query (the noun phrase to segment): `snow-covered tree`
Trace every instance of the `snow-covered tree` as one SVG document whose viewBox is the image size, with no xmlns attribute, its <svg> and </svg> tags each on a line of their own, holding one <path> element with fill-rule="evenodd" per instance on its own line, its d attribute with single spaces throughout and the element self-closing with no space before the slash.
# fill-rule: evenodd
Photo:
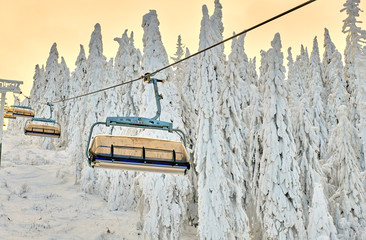
<svg viewBox="0 0 366 240">
<path fill-rule="evenodd" d="M 254 84 L 255 86 L 258 82 L 258 77 L 256 67 L 256 57 L 253 57 L 255 58 L 249 60 L 248 67 L 248 74 L 247 76 L 249 80 L 248 83 L 250 84 Z"/>
<path fill-rule="evenodd" d="M 358 81 L 358 86 L 357 99 L 356 97 L 357 103 L 357 110 L 359 117 L 360 121 L 358 127 L 362 143 L 362 153 L 360 163 L 361 161 L 361 167 L 365 172 L 366 158 L 365 160 L 366 152 L 366 52 L 365 50 L 363 54 L 359 54 L 357 59 L 356 60 L 356 74 Z"/>
<path fill-rule="evenodd" d="M 262 137 L 263 141 L 263 154 L 260 164 L 259 175 L 259 193 L 257 197 L 257 213 L 262 224 L 263 238 L 268 239 L 306 239 L 306 235 L 303 216 L 302 201 L 303 196 L 299 179 L 300 172 L 298 164 L 295 158 L 296 145 L 292 135 L 292 129 L 289 117 L 288 105 L 286 97 L 287 93 L 284 88 L 285 68 L 283 65 L 283 54 L 281 51 L 281 44 L 280 35 L 277 33 L 271 43 L 272 47 L 266 54 L 266 69 L 262 69 L 264 77 L 264 93 L 263 110 L 264 108 Z"/>
<path fill-rule="evenodd" d="M 221 95 L 219 101 L 220 110 L 223 118 L 221 122 L 222 135 L 220 138 L 224 139 L 223 146 L 223 157 L 222 162 L 225 167 L 224 171 L 226 176 L 231 176 L 231 178 L 226 177 L 230 202 L 226 210 L 228 216 L 232 216 L 229 220 L 229 225 L 232 229 L 232 235 L 227 235 L 228 239 L 240 238 L 245 239 L 249 239 L 249 224 L 247 215 L 244 208 L 244 203 L 248 194 L 247 192 L 249 183 L 248 178 L 248 162 L 245 161 L 246 159 L 248 148 L 247 144 L 248 130 L 244 122 L 244 117 L 242 112 L 245 112 L 249 99 L 249 90 L 246 81 L 245 83 L 247 63 L 245 60 L 246 55 L 244 51 L 244 34 L 237 39 L 233 39 L 232 44 L 232 49 L 226 67 L 225 81 L 222 85 Z"/>
<path fill-rule="evenodd" d="M 295 99 L 299 97 L 296 91 L 298 89 L 296 81 L 297 80 L 296 75 L 295 66 L 294 68 L 294 63 L 292 55 L 292 50 L 290 46 L 287 51 L 288 52 L 288 56 L 287 58 L 288 62 L 287 66 L 288 66 L 287 87 L 289 93 L 288 100 L 290 104 L 294 101 L 292 100 Z"/>
<path fill-rule="evenodd" d="M 300 53 L 301 54 L 296 57 L 295 66 L 297 68 L 297 72 L 299 75 L 299 80 L 300 78 L 303 82 L 304 88 L 303 86 L 305 93 L 310 87 L 310 80 L 311 76 L 310 69 L 310 61 L 308 51 L 302 44 L 301 46 Z"/>
<path fill-rule="evenodd" d="M 358 25 L 363 22 L 359 20 L 361 8 L 359 8 L 360 0 L 347 0 L 343 5 L 344 7 L 341 12 L 345 11 L 347 15 L 343 25 L 342 31 L 347 35 L 346 40 L 346 47 L 344 51 L 344 60 L 345 64 L 344 69 L 344 74 L 345 80 L 347 84 L 347 89 L 350 95 L 350 108 L 352 109 L 351 114 L 351 120 L 357 127 L 360 120 L 358 115 L 357 106 L 358 85 L 358 81 L 356 73 L 356 66 L 355 66 L 358 56 L 361 54 L 363 46 L 366 45 L 366 31 L 361 29 Z"/>
<path fill-rule="evenodd" d="M 94 27 L 89 44 L 89 54 L 86 61 L 86 72 L 85 79 L 87 79 L 87 84 L 88 88 L 83 91 L 87 92 L 92 92 L 106 87 L 107 82 L 109 82 L 108 77 L 108 65 L 106 58 L 103 54 L 103 47 L 101 31 L 101 26 L 97 23 Z M 104 106 L 107 92 L 101 92 L 85 97 L 85 101 L 87 101 L 85 123 L 84 123 L 82 135 L 85 136 L 89 136 L 90 129 L 93 124 L 98 121 L 105 121 L 105 110 Z M 102 175 L 107 174 L 105 170 L 95 169 L 87 167 L 89 168 L 84 168 L 82 175 L 82 186 L 85 191 L 91 193 L 98 192 L 99 186 L 109 186 L 98 180 L 101 177 L 107 179 Z M 96 126 L 94 134 L 103 133 L 107 132 L 106 128 L 102 129 Z"/>
<path fill-rule="evenodd" d="M 254 73 L 249 70 L 249 61 L 244 48 L 244 41 L 245 35 L 241 35 L 237 39 L 233 39 L 231 49 L 232 47 L 232 51 L 229 56 L 227 70 L 226 69 L 227 74 L 232 74 L 234 78 L 238 78 L 240 82 L 238 89 L 242 95 L 240 96 L 241 104 L 240 102 L 241 109 L 245 109 L 249 105 L 250 99 L 250 92 L 249 87 L 255 76 L 250 75 Z M 246 116 L 241 116 L 244 117 Z"/>
<path fill-rule="evenodd" d="M 85 160 L 85 153 L 81 150 L 86 148 L 86 136 L 82 136 L 83 127 L 85 123 L 85 114 L 79 114 L 86 111 L 86 98 L 79 98 L 74 100 L 70 100 L 71 108 L 69 114 L 68 113 L 69 119 L 68 131 L 69 135 L 69 150 L 73 156 L 76 168 L 75 171 L 75 182 L 77 185 L 80 181 L 82 168 L 83 168 L 83 163 Z M 71 73 L 70 88 L 70 92 L 74 95 L 72 96 L 77 96 L 82 93 L 88 89 L 86 76 L 87 70 L 87 66 L 85 52 L 84 47 L 80 44 L 80 50 L 79 54 L 75 63 L 76 67 L 75 71 Z"/>
<path fill-rule="evenodd" d="M 258 76 L 256 68 L 256 58 L 250 59 L 248 61 L 248 59 L 244 51 L 243 51 L 245 55 L 244 56 L 242 61 L 244 62 L 246 66 L 245 70 L 246 70 L 244 81 L 245 82 L 243 88 L 245 88 L 243 95 L 245 96 L 246 102 L 242 103 L 241 108 L 242 106 L 243 112 L 242 110 L 242 115 L 244 123 L 247 129 L 250 129 L 251 121 L 251 113 L 248 112 L 250 108 L 249 107 L 252 103 L 252 98 L 251 85 L 257 86 L 258 82 Z M 247 147 L 248 149 L 250 144 L 250 143 L 248 140 Z M 250 162 L 249 158 L 247 161 Z M 250 165 L 249 163 L 248 166 Z"/>
<path fill-rule="evenodd" d="M 327 115 L 327 122 L 329 131 L 335 127 L 339 121 L 337 118 L 337 110 L 339 106 L 344 105 L 349 105 L 349 100 L 350 96 L 346 88 L 346 84 L 342 72 L 342 61 L 340 52 L 335 52 L 333 58 L 327 68 L 332 69 L 329 75 L 329 79 L 333 82 L 333 88 L 331 92 L 328 97 L 328 105 L 326 113 Z"/>
<path fill-rule="evenodd" d="M 119 46 L 117 54 L 115 58 L 115 64 L 114 68 L 116 80 L 119 82 L 126 82 L 135 79 L 141 75 L 141 59 L 142 57 L 140 51 L 134 45 L 134 36 L 132 31 L 129 38 L 127 35 L 127 29 L 123 34 L 121 38 L 115 38 L 114 40 L 118 42 Z M 117 115 L 128 116 L 137 116 L 140 110 L 139 107 L 141 103 L 141 95 L 140 90 L 141 86 L 141 82 L 133 82 L 133 83 L 125 85 L 118 89 L 119 97 L 116 110 L 118 110 Z"/>
<path fill-rule="evenodd" d="M 310 98 L 310 103 L 312 107 L 311 119 L 316 130 L 316 133 L 319 137 L 319 155 L 320 159 L 323 159 L 326 153 L 328 138 L 328 133 L 326 124 L 325 119 L 325 104 L 324 97 L 323 72 L 320 60 L 317 38 L 315 36 L 313 43 L 313 49 L 311 54 L 310 69 L 310 79 L 308 91 L 308 94 Z"/>
<path fill-rule="evenodd" d="M 257 84 L 256 85 L 258 89 L 258 91 L 260 95 L 264 95 L 265 76 L 265 74 L 268 68 L 268 64 L 266 61 L 267 52 L 263 50 L 260 51 L 261 57 L 261 63 L 259 69 L 260 74 L 258 80 Z"/>
<path fill-rule="evenodd" d="M 296 108 L 296 100 L 300 98 L 307 92 L 305 83 L 308 81 L 308 75 L 307 70 L 308 72 L 308 66 L 306 69 L 303 65 L 307 63 L 303 61 L 307 59 L 305 53 L 302 53 L 302 55 L 297 56 L 295 63 L 293 60 L 292 54 L 292 50 L 290 47 L 288 50 L 288 65 L 287 63 L 288 69 L 287 88 L 289 92 L 289 97 L 288 95 L 289 102 L 291 109 Z"/>
<path fill-rule="evenodd" d="M 175 80 L 179 79 L 183 86 L 181 90 L 182 108 L 182 119 L 184 124 L 185 130 L 187 137 L 187 150 L 190 157 L 191 169 L 188 174 L 192 186 L 189 190 L 189 193 L 187 197 L 188 201 L 187 217 L 190 224 L 195 226 L 198 225 L 198 202 L 197 183 L 196 160 L 194 157 L 194 151 L 197 139 L 197 133 L 196 124 L 198 120 L 197 99 L 196 93 L 197 89 L 197 70 L 196 65 L 197 61 L 196 58 L 192 58 L 180 63 L 180 64 L 175 71 Z M 190 56 L 190 52 L 187 47 L 185 53 L 186 53 L 185 57 Z M 175 81 L 174 83 L 179 83 L 179 81 Z M 178 85 L 176 84 L 176 85 L 178 89 Z"/>
<path fill-rule="evenodd" d="M 57 45 L 58 44 L 54 43 L 51 48 L 48 59 L 47 60 L 45 70 L 46 71 L 45 78 L 45 84 L 43 84 L 44 90 L 40 94 L 44 95 L 42 100 L 45 102 L 50 102 L 53 100 L 58 100 L 56 95 L 57 77 L 59 66 L 58 59 L 59 61 L 59 54 L 57 49 Z M 58 89 L 57 91 L 57 95 L 59 93 Z"/>
<path fill-rule="evenodd" d="M 320 179 L 323 175 L 319 162 L 319 137 L 316 132 L 311 120 L 310 107 L 308 101 L 308 97 L 305 95 L 295 101 L 296 108 L 294 108 L 292 113 L 294 121 L 293 122 L 293 135 L 295 136 L 296 148 L 296 159 L 299 165 L 300 171 L 301 172 L 300 177 L 301 188 L 304 194 L 302 200 L 303 202 L 305 225 L 308 225 L 309 206 L 313 197 L 313 191 L 315 182 L 320 183 Z"/>
<path fill-rule="evenodd" d="M 50 116 L 50 112 L 49 108 L 46 103 L 61 99 L 61 95 L 59 90 L 63 84 L 67 82 L 65 79 L 69 72 L 65 63 L 59 64 L 59 54 L 57 49 L 57 45 L 55 42 L 52 46 L 46 63 L 45 72 L 37 74 L 40 78 L 39 85 L 34 85 L 31 91 L 31 96 L 33 107 L 35 111 L 35 116 L 42 118 L 47 118 Z M 37 142 L 42 144 L 44 148 L 51 149 L 55 149 L 55 143 L 59 140 L 52 140 L 49 138 L 36 138 L 31 140 L 34 142 Z M 55 116 L 55 111 L 52 118 L 58 120 Z M 55 106 L 55 110 L 57 110 L 59 106 Z"/>
<path fill-rule="evenodd" d="M 307 228 L 308 232 L 308 239 L 324 239 L 334 240 L 338 239 L 337 236 L 337 232 L 333 222 L 333 219 L 328 210 L 328 203 L 324 194 L 322 184 L 318 183 L 314 183 L 313 196 L 311 200 L 311 206 L 309 216 L 309 223 Z"/>
<path fill-rule="evenodd" d="M 257 204 L 256 197 L 259 193 L 259 181 L 258 183 L 260 172 L 259 174 L 260 164 L 261 160 L 263 151 L 261 134 L 260 134 L 263 121 L 262 96 L 258 93 L 258 87 L 251 83 L 250 88 L 250 104 L 247 111 L 246 111 L 249 116 L 249 126 L 248 124 L 249 134 L 248 139 L 249 145 L 248 154 L 246 158 L 249 163 L 248 169 L 248 173 L 250 181 L 250 185 L 249 187 L 251 194 L 250 193 L 247 206 L 247 210 L 250 222 L 252 234 L 256 239 L 260 237 L 261 233 L 261 229 L 258 217 L 256 213 Z"/>
<path fill-rule="evenodd" d="M 179 35 L 178 37 L 176 50 L 175 57 L 171 57 L 172 60 L 176 62 L 177 61 L 181 60 L 182 56 L 184 55 L 184 51 L 183 49 L 184 47 L 182 43 L 181 36 Z"/>
<path fill-rule="evenodd" d="M 329 96 L 333 89 L 334 83 L 335 82 L 330 79 L 330 75 L 331 75 L 333 70 L 335 70 L 330 67 L 335 52 L 338 52 L 334 44 L 331 39 L 329 32 L 327 28 L 325 28 L 324 33 L 324 45 L 323 43 L 324 49 L 323 58 L 322 62 L 324 73 L 324 78 L 325 96 Z M 343 71 L 343 65 L 342 67 L 341 71 L 342 69 Z"/>
<path fill-rule="evenodd" d="M 288 75 L 286 83 L 287 85 L 289 106 L 292 113 L 290 117 L 295 130 L 299 122 L 298 116 L 299 110 L 298 105 L 301 98 L 308 98 L 305 89 L 305 79 L 302 79 L 302 77 L 300 65 L 301 61 L 300 62 L 301 56 L 296 57 L 299 59 L 295 62 L 293 60 L 292 53 L 292 49 L 288 47 Z M 294 134 L 295 141 L 298 142 L 298 135 Z"/>
<path fill-rule="evenodd" d="M 186 96 L 184 95 L 183 91 L 189 91 L 188 92 L 188 93 L 193 90 L 190 88 L 188 89 L 181 89 L 182 87 L 185 84 L 192 84 L 185 81 L 192 77 L 190 72 L 192 63 L 196 59 L 189 59 L 186 61 L 181 62 L 173 68 L 174 72 L 174 84 L 175 84 L 177 88 L 183 90 L 179 92 L 182 94 L 182 98 Z M 183 49 L 183 46 L 184 48 L 182 41 L 181 37 L 179 34 L 178 38 L 175 56 L 170 58 L 175 62 L 181 60 L 185 53 L 185 57 L 188 57 L 190 54 L 188 47 L 186 50 L 186 54 Z"/>
<path fill-rule="evenodd" d="M 129 38 L 126 30 L 121 37 L 113 39 L 118 42 L 119 48 L 115 60 L 114 72 L 116 81 L 121 82 L 129 81 L 138 77 L 141 73 L 140 68 L 141 58 L 141 54 L 139 50 L 135 48 L 133 34 L 132 32 Z M 136 176 L 136 172 L 130 171 L 114 171 L 110 173 L 110 180 L 111 184 L 108 199 L 108 205 L 110 209 L 115 210 L 121 209 L 125 210 L 130 209 L 135 209 L 137 201 L 136 191 L 133 188 L 133 183 Z M 141 93 L 139 92 L 140 82 L 135 82 L 123 86 L 115 90 L 116 95 L 114 112 L 108 113 L 114 116 L 136 116 L 139 111 L 140 100 L 141 98 Z M 136 134 L 135 129 L 114 128 L 113 134 L 129 135 Z"/>
<path fill-rule="evenodd" d="M 196 101 L 197 97 L 196 95 L 197 87 L 197 71 L 196 64 L 197 62 L 195 58 L 186 60 L 188 61 L 181 63 L 179 68 L 175 72 L 175 79 L 182 79 L 181 81 L 183 85 L 181 92 L 182 104 L 183 116 L 183 120 L 188 137 L 188 142 L 190 146 L 189 148 L 193 150 L 196 139 L 196 130 L 195 125 L 197 121 L 198 115 L 197 105 Z M 186 50 L 186 58 L 191 54 L 188 48 Z"/>
<path fill-rule="evenodd" d="M 69 114 L 71 107 L 71 102 L 62 102 L 55 105 L 54 119 L 56 119 L 64 129 L 59 140 L 57 142 L 58 147 L 66 148 L 68 144 L 69 138 L 68 126 L 69 124 Z M 70 97 L 71 92 L 70 89 L 70 72 L 63 57 L 61 57 L 61 61 L 59 65 L 59 69 L 57 77 L 57 80 L 59 88 L 59 93 L 55 93 L 56 97 L 55 101 L 56 100 L 64 99 Z"/>
<path fill-rule="evenodd" d="M 329 33 L 327 29 L 325 29 L 324 40 L 324 51 L 323 62 L 324 74 L 325 86 L 328 97 L 328 100 L 326 110 L 326 119 L 328 131 L 332 130 L 338 123 L 337 114 L 337 110 L 339 106 L 348 104 L 349 100 L 349 95 L 346 88 L 346 83 L 344 79 L 343 70 L 342 56 L 336 49 L 333 43 L 330 38 Z"/>
<path fill-rule="evenodd" d="M 141 218 L 141 223 L 144 239 L 180 239 L 181 229 L 185 219 L 185 211 L 187 207 L 186 198 L 190 184 L 186 176 L 179 176 L 166 174 L 146 173 L 139 173 L 135 185 L 140 197 L 138 201 L 138 208 Z M 143 41 L 144 46 L 141 66 L 144 72 L 152 72 L 164 66 L 168 65 L 168 57 L 162 42 L 157 15 L 155 10 L 151 10 L 148 14 L 144 15 L 142 25 L 144 30 Z M 174 128 L 183 129 L 183 123 L 181 118 L 180 99 L 176 88 L 169 77 L 171 73 L 166 71 L 152 76 L 160 79 L 168 78 L 166 83 L 159 85 L 159 92 L 165 97 L 161 102 L 162 108 L 161 121 L 172 121 Z M 149 117 L 154 116 L 156 111 L 154 91 L 152 85 L 144 83 L 143 87 L 140 112 L 139 116 Z M 139 133 L 139 136 L 168 139 L 173 140 L 179 140 L 178 135 L 171 135 L 164 131 L 145 130 Z"/>
<path fill-rule="evenodd" d="M 339 123 L 331 132 L 328 149 L 329 158 L 327 162 L 324 166 L 330 183 L 334 190 L 331 193 L 330 204 L 334 220 L 339 234 L 339 238 L 344 239 L 364 239 L 366 235 L 366 197 L 365 188 L 362 182 L 362 178 L 359 161 L 360 157 L 359 142 L 360 140 L 356 129 L 353 124 L 349 119 L 349 109 L 343 105 L 339 107 L 338 115 Z"/>
<path fill-rule="evenodd" d="M 244 224 L 246 220 L 243 217 L 245 213 L 240 206 L 241 202 L 240 183 L 240 174 L 233 172 L 240 169 L 233 168 L 238 162 L 233 158 L 231 163 L 224 157 L 232 151 L 227 151 L 225 147 L 225 139 L 223 139 L 224 121 L 223 117 L 215 110 L 220 108 L 222 101 L 219 101 L 219 97 L 223 92 L 224 85 L 225 57 L 223 51 L 223 46 L 219 46 L 200 55 L 197 64 L 199 81 L 197 85 L 198 115 L 197 143 L 195 147 L 195 158 L 197 163 L 199 200 L 198 204 L 199 222 L 198 228 L 201 239 L 233 239 L 237 238 L 244 239 L 248 237 Z M 222 7 L 219 1 L 215 0 L 215 11 L 210 18 L 206 5 L 202 7 L 203 17 L 201 21 L 200 42 L 200 49 L 203 49 L 221 40 L 223 31 L 222 20 Z M 238 181 L 238 189 L 234 188 L 233 181 Z M 229 96 L 221 95 L 226 98 Z M 231 171 L 234 175 L 230 175 Z"/>
<path fill-rule="evenodd" d="M 360 5 L 360 0 L 347 0 L 343 5 L 344 7 L 341 12 L 345 11 L 347 15 L 342 28 L 343 33 L 347 34 L 346 41 L 346 47 L 344 53 L 345 68 L 344 69 L 345 79 L 347 83 L 347 89 L 353 99 L 351 102 L 353 105 L 355 100 L 357 87 L 357 83 L 355 69 L 355 59 L 358 54 L 362 51 L 363 44 L 366 44 L 366 33 L 357 25 L 363 22 L 358 20 L 360 12 L 359 3 Z"/>
</svg>

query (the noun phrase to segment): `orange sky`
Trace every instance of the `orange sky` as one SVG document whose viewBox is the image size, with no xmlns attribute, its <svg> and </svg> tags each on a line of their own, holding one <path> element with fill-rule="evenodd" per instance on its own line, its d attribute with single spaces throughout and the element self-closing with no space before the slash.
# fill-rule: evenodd
<svg viewBox="0 0 366 240">
<path fill-rule="evenodd" d="M 36 64 L 45 65 L 52 44 L 56 42 L 58 47 L 59 55 L 64 57 L 71 72 L 75 67 L 74 63 L 79 52 L 79 45 L 83 44 L 87 52 L 90 37 L 96 23 L 101 23 L 104 48 L 104 55 L 108 58 L 115 57 L 119 44 L 112 39 L 121 36 L 125 29 L 135 32 L 135 45 L 142 50 L 142 17 L 152 9 L 157 10 L 163 42 L 170 56 L 174 55 L 178 35 L 182 35 L 182 40 L 192 53 L 198 51 L 199 32 L 202 15 L 202 5 L 207 4 L 211 16 L 214 8 L 214 0 L 186 0 L 182 1 L 174 0 L 137 0 L 133 1 L 121 0 L 64 0 L 60 1 L 40 0 L 0 0 L 0 78 L 23 81 L 22 91 L 29 95 L 33 80 L 34 69 Z M 245 42 L 245 49 L 249 57 L 258 56 L 261 49 L 267 50 L 276 31 L 280 33 L 285 57 L 289 46 L 293 47 L 293 53 L 297 54 L 301 44 L 306 45 L 311 53 L 313 37 L 318 36 L 319 46 L 323 45 L 324 27 L 328 28 L 331 36 L 339 51 L 343 52 L 345 44 L 345 36 L 341 31 L 346 14 L 340 12 L 346 0 L 319 0 L 308 6 L 252 32 L 248 33 Z M 233 31 L 239 32 L 297 5 L 305 1 L 293 0 L 220 0 L 223 7 L 224 38 L 232 35 Z M 366 0 L 361 0 L 360 8 L 366 11 Z M 361 13 L 359 20 L 365 19 L 365 13 Z M 366 30 L 366 20 L 360 27 Z M 228 54 L 230 43 L 225 46 Z"/>
</svg>

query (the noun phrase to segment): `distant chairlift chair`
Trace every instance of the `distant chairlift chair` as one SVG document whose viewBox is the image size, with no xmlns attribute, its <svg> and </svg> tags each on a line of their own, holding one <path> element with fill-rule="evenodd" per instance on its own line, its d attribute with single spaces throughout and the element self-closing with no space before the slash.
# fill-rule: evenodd
<svg viewBox="0 0 366 240">
<path fill-rule="evenodd" d="M 9 112 L 4 112 L 4 118 L 15 119 L 16 119 L 16 117 L 13 113 Z"/>
<path fill-rule="evenodd" d="M 188 156 L 185 146 L 187 141 L 185 135 L 180 129 L 173 129 L 172 123 L 156 120 L 159 118 L 161 111 L 160 99 L 162 98 L 158 92 L 157 82 L 163 82 L 162 80 L 152 79 L 148 76 L 144 79 L 149 83 L 153 83 L 157 107 L 157 112 L 155 118 L 131 117 L 107 117 L 106 122 L 97 122 L 92 125 L 89 136 L 87 147 L 88 149 L 92 136 L 93 128 L 97 125 L 116 126 L 140 128 L 149 129 L 162 130 L 170 132 L 176 132 L 181 138 L 182 142 L 159 139 L 125 136 L 101 135 L 95 136 L 91 144 L 90 149 L 85 150 L 90 167 L 140 171 L 179 174 L 185 174 L 190 167 Z"/>
<path fill-rule="evenodd" d="M 28 106 L 26 106 L 14 105 L 9 108 L 4 109 L 9 113 L 11 113 L 15 116 L 31 118 L 35 117 L 34 116 L 34 112 L 32 108 Z"/>
<path fill-rule="evenodd" d="M 48 103 L 48 104 L 50 108 L 50 117 L 48 118 L 33 118 L 27 121 L 24 130 L 25 135 L 39 136 L 44 137 L 59 138 L 61 134 L 61 127 L 59 123 L 52 119 L 53 105 Z"/>
</svg>

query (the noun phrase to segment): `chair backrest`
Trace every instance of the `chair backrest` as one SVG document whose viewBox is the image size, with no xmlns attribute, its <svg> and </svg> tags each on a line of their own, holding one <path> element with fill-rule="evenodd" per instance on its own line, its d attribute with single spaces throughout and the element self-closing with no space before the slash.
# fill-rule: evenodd
<svg viewBox="0 0 366 240">
<path fill-rule="evenodd" d="M 113 145 L 113 151 L 112 149 L 114 155 L 128 155 L 136 157 L 141 157 L 143 148 L 144 148 L 145 159 L 166 160 L 173 161 L 173 150 L 175 155 L 174 158 L 175 161 L 184 162 L 188 162 L 188 155 L 184 146 L 181 142 L 161 139 L 156 139 L 140 137 L 117 136 L 109 135 L 98 135 L 94 137 L 92 144 L 90 148 L 90 152 L 97 154 L 110 154 Z"/>
</svg>

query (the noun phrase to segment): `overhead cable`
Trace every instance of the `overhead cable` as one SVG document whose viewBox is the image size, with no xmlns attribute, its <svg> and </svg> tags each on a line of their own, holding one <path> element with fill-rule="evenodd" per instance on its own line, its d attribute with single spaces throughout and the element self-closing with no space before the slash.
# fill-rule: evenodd
<svg viewBox="0 0 366 240">
<path fill-rule="evenodd" d="M 111 89 L 127 84 L 143 79 L 148 75 L 148 76 L 152 76 L 164 70 L 180 63 L 186 60 L 202 53 L 215 47 L 235 38 L 241 35 L 249 32 L 266 24 L 286 15 L 314 2 L 318 0 L 309 0 L 297 6 L 286 11 L 271 18 L 238 33 L 217 43 L 199 51 L 191 55 L 186 57 L 166 66 L 159 69 L 151 73 L 148 73 L 136 79 L 125 82 L 105 88 L 83 94 L 76 96 L 68 98 L 66 98 L 55 101 L 49 102 L 52 104 L 63 102 L 83 97 Z"/>
</svg>

